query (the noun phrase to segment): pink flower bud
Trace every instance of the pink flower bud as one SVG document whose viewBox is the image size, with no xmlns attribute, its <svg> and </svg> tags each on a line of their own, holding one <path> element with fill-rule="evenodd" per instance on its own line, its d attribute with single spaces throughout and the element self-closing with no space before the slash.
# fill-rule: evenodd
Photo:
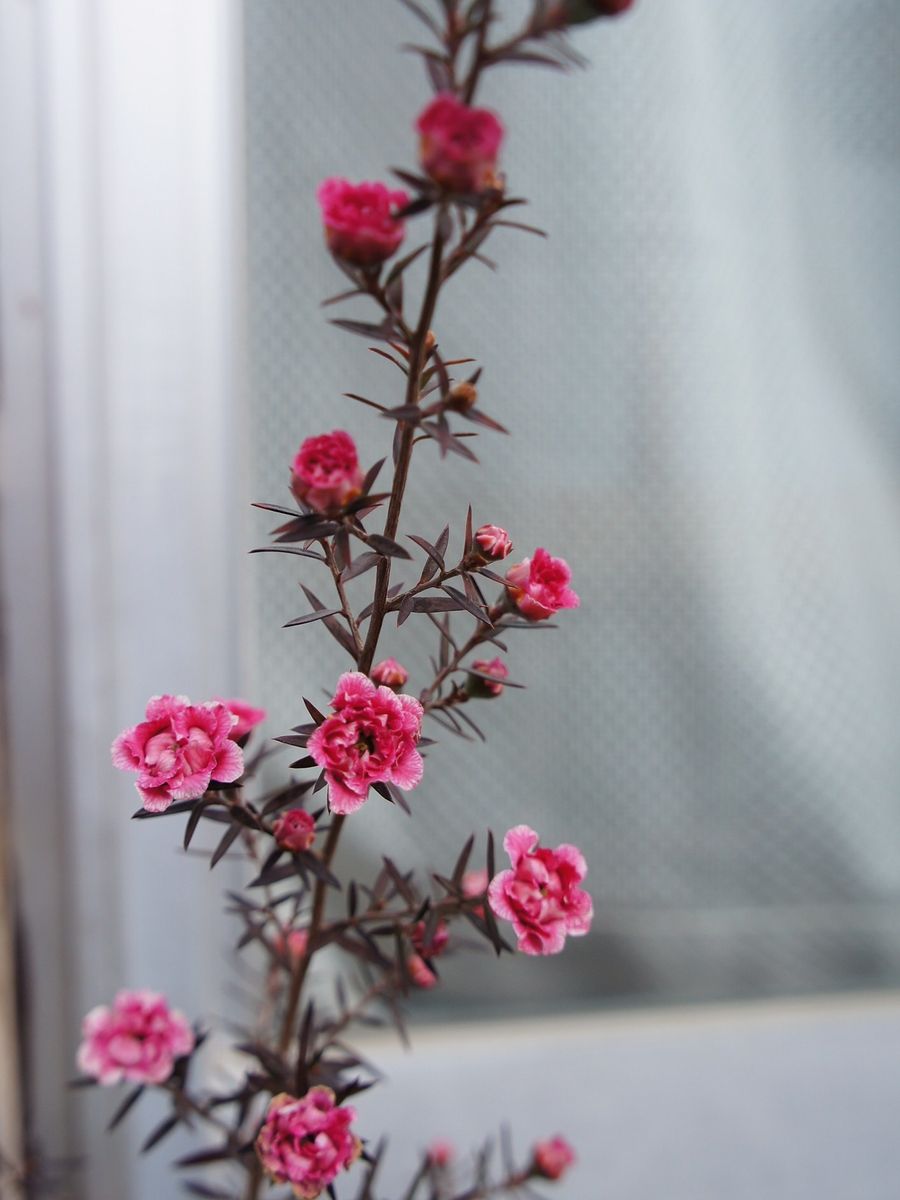
<svg viewBox="0 0 900 1200">
<path fill-rule="evenodd" d="M 438 981 L 436 975 L 419 954 L 413 954 L 408 957 L 406 965 L 410 978 L 415 985 L 423 989 L 431 989 L 435 987 Z"/>
<path fill-rule="evenodd" d="M 501 681 L 507 679 L 509 674 L 508 668 L 498 656 L 489 661 L 477 660 L 471 664 L 473 669 L 481 674 L 469 674 L 467 678 L 466 691 L 472 698 L 495 698 L 501 695 L 504 689 Z M 492 679 L 485 679 L 483 675 L 489 675 Z"/>
<path fill-rule="evenodd" d="M 362 267 L 375 266 L 391 256 L 402 243 L 405 233 L 404 223 L 395 214 L 407 204 L 408 196 L 403 190 L 388 188 L 380 182 L 362 182 L 355 185 L 342 178 L 329 178 L 319 185 L 317 193 L 327 244 L 333 254 L 345 262 Z"/>
<path fill-rule="evenodd" d="M 482 868 L 465 872 L 462 879 L 462 892 L 466 898 L 484 897 L 490 881 L 487 870 Z M 484 912 L 483 904 L 472 907 L 473 914 L 483 918 Z"/>
<path fill-rule="evenodd" d="M 535 621 L 547 619 L 562 609 L 578 608 L 581 599 L 568 585 L 571 579 L 571 570 L 564 559 L 551 557 L 544 549 L 538 547 L 532 559 L 525 559 L 509 568 L 506 577 L 510 597 L 523 615 L 529 620 Z"/>
<path fill-rule="evenodd" d="M 239 740 L 247 735 L 259 724 L 264 720 L 267 714 L 265 709 L 254 707 L 247 702 L 239 699 L 228 699 L 216 698 L 216 702 L 221 704 L 237 719 L 230 732 L 230 737 L 235 740 Z"/>
<path fill-rule="evenodd" d="M 146 720 L 116 737 L 111 749 L 113 763 L 117 768 L 137 773 L 136 787 L 147 811 L 164 812 L 174 801 L 200 798 L 213 782 L 232 783 L 243 774 L 243 753 L 234 740 L 235 716 L 221 703 L 192 704 L 185 696 L 155 696 L 147 703 Z"/>
<path fill-rule="evenodd" d="M 285 934 L 282 930 L 277 934 L 272 942 L 276 953 L 295 962 L 299 961 L 306 953 L 309 935 L 307 930 L 292 930 Z"/>
<path fill-rule="evenodd" d="M 430 937 L 426 938 L 426 923 L 424 920 L 416 923 L 410 933 L 410 939 L 417 952 L 426 958 L 436 958 L 445 950 L 449 940 L 449 931 L 445 921 L 440 920 L 431 933 Z"/>
<path fill-rule="evenodd" d="M 575 1155 L 571 1146 L 561 1136 L 557 1136 L 552 1139 L 536 1144 L 533 1151 L 532 1170 L 534 1174 L 549 1180 L 557 1180 L 561 1178 L 575 1161 Z"/>
<path fill-rule="evenodd" d="M 451 93 L 445 92 L 434 98 L 417 119 L 416 128 L 420 136 L 420 161 L 424 170 L 435 182 L 453 192 L 478 193 L 496 185 L 496 164 L 504 132 L 503 126 L 494 113 L 484 109 L 471 108 Z"/>
<path fill-rule="evenodd" d="M 554 850 L 539 847 L 538 835 L 529 826 L 521 825 L 508 831 L 503 844 L 512 864 L 511 868 L 496 875 L 488 887 L 488 903 L 498 917 L 512 922 L 520 950 L 529 955 L 547 955 L 559 953 L 563 949 L 566 936 L 582 936 L 589 931 L 593 914 L 591 896 L 579 887 L 588 872 L 583 854 L 574 845 L 562 844 Z"/>
<path fill-rule="evenodd" d="M 462 381 L 452 385 L 448 392 L 446 401 L 447 407 L 456 412 L 467 412 L 477 404 L 478 394 L 477 389 L 474 384 L 468 381 Z"/>
<path fill-rule="evenodd" d="M 405 685 L 409 678 L 408 671 L 393 658 L 388 658 L 375 665 L 370 673 L 370 677 L 376 684 L 386 686 L 394 690 L 401 688 Z"/>
<path fill-rule="evenodd" d="M 345 431 L 337 430 L 331 433 L 308 438 L 302 444 L 293 462 L 291 488 L 298 500 L 310 508 L 323 513 L 335 513 L 360 494 L 364 477 L 359 466 L 357 451 L 352 438 Z"/>
<path fill-rule="evenodd" d="M 273 826 L 273 834 L 278 845 L 282 849 L 295 854 L 309 849 L 315 839 L 315 822 L 311 814 L 300 808 L 294 808 L 286 811 L 277 818 Z"/>
<path fill-rule="evenodd" d="M 504 559 L 511 553 L 512 543 L 508 532 L 501 527 L 494 525 L 483 525 L 475 532 L 474 540 L 484 556 L 489 560 L 496 561 Z"/>
<path fill-rule="evenodd" d="M 455 1156 L 455 1148 L 451 1142 L 441 1139 L 437 1139 L 431 1143 L 426 1152 L 427 1160 L 431 1166 L 440 1169 L 447 1168 Z"/>
<path fill-rule="evenodd" d="M 83 1039 L 76 1058 L 80 1069 L 103 1085 L 114 1085 L 124 1080 L 147 1084 L 162 1084 L 171 1076 L 177 1059 L 192 1052 L 196 1039 L 186 1019 L 178 1012 L 170 1009 L 164 996 L 152 992 L 123 990 L 118 993 L 112 1007 L 100 1006 L 85 1015 L 82 1026 Z"/>
<path fill-rule="evenodd" d="M 295 1196 L 310 1200 L 316 1197 L 359 1157 L 363 1147 L 360 1140 L 349 1128 L 356 1117 L 355 1109 L 346 1105 L 338 1105 L 333 1090 L 323 1086 L 315 1086 L 298 1099 L 283 1093 L 272 1098 L 256 1143 L 256 1153 L 272 1182 L 292 1184 Z"/>
</svg>

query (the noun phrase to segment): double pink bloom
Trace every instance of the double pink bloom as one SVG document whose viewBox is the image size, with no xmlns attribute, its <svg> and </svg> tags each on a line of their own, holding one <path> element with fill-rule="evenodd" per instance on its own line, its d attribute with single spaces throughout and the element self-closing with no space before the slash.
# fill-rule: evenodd
<svg viewBox="0 0 900 1200">
<path fill-rule="evenodd" d="M 303 1200 L 313 1200 L 344 1170 L 348 1169 L 362 1152 L 362 1142 L 349 1129 L 356 1116 L 355 1108 L 336 1105 L 334 1092 L 329 1088 L 316 1085 L 298 1099 L 283 1093 L 272 1098 L 256 1143 L 256 1151 L 263 1166 L 274 1182 L 291 1184 L 295 1195 Z"/>
<path fill-rule="evenodd" d="M 112 1007 L 102 1006 L 94 1008 L 84 1017 L 82 1027 L 83 1041 L 78 1051 L 77 1062 L 80 1070 L 105 1085 L 114 1085 L 124 1080 L 149 1084 L 161 1084 L 171 1076 L 176 1059 L 192 1052 L 195 1042 L 194 1034 L 184 1016 L 169 1008 L 164 996 L 148 991 L 123 991 L 118 993 Z"/>
<path fill-rule="evenodd" d="M 152 812 L 164 812 L 174 801 L 194 799 L 203 795 L 212 781 L 227 783 L 236 781 L 243 773 L 243 753 L 233 738 L 240 719 L 222 703 L 216 702 L 194 705 L 185 697 L 166 695 L 151 698 L 147 705 L 145 721 L 119 735 L 111 746 L 114 766 L 138 774 L 136 785 L 145 809 Z"/>
<path fill-rule="evenodd" d="M 488 902 L 496 915 L 513 923 L 520 951 L 533 955 L 547 955 L 562 952 L 566 936 L 582 936 L 589 931 L 593 914 L 592 897 L 578 886 L 588 873 L 584 855 L 574 845 L 562 844 L 555 849 L 539 848 L 538 834 L 528 826 L 520 825 L 508 831 L 503 844 L 511 860 L 511 868 L 496 875 L 488 887 Z"/>
<path fill-rule="evenodd" d="M 331 433 L 308 438 L 302 444 L 293 462 L 291 486 L 298 499 L 309 507 L 323 513 L 336 512 L 360 494 L 364 477 L 359 466 L 356 446 L 349 434 L 340 429 Z"/>
<path fill-rule="evenodd" d="M 478 193 L 494 185 L 497 160 L 504 133 L 503 125 L 492 111 L 468 106 L 450 92 L 438 94 L 419 116 L 415 126 L 420 136 L 419 156 L 423 168 L 434 181 L 451 191 L 465 193 Z"/>
<path fill-rule="evenodd" d="M 531 559 L 527 558 L 509 568 L 506 575 L 508 590 L 514 602 L 522 614 L 529 620 L 536 621 L 549 618 L 562 609 L 579 608 L 581 598 L 568 586 L 571 580 L 571 570 L 564 559 L 551 557 L 543 548 L 538 548 Z"/>
<path fill-rule="evenodd" d="M 355 812 L 365 802 L 370 785 L 377 782 L 392 783 L 404 790 L 412 790 L 423 775 L 423 762 L 416 748 L 420 734 L 423 711 L 421 704 L 409 695 L 395 693 L 385 686 L 377 686 L 361 672 L 347 672 L 339 678 L 332 704 L 334 711 L 312 734 L 308 743 L 309 754 L 324 771 L 329 787 L 329 803 L 333 813 L 344 814 Z"/>
<path fill-rule="evenodd" d="M 351 264 L 363 267 L 377 265 L 392 255 L 403 241 L 405 231 L 404 222 L 396 217 L 396 213 L 406 205 L 409 196 L 402 190 L 388 188 L 380 182 L 364 182 L 353 184 L 343 178 L 328 178 L 320 184 L 317 193 L 327 245 L 335 256 Z"/>
</svg>

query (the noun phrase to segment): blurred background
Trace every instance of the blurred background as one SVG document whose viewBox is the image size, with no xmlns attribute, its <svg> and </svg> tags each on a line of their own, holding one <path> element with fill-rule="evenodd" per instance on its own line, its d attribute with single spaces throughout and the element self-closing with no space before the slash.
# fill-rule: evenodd
<svg viewBox="0 0 900 1200">
<path fill-rule="evenodd" d="M 718 1131 L 723 1145 L 777 1097 L 813 1114 L 824 1042 L 847 1056 L 828 1070 L 873 1103 L 851 1189 L 830 1161 L 766 1176 L 769 1197 L 893 1197 L 878 1100 L 900 1037 L 890 1006 L 815 1037 L 815 1005 L 777 1007 L 778 1029 L 670 1016 L 675 1005 L 887 991 L 900 981 L 900 439 L 896 382 L 900 375 L 900 7 L 892 0 L 640 0 L 628 17 L 577 31 L 589 67 L 568 77 L 530 67 L 493 71 L 481 96 L 509 129 L 502 165 L 548 242 L 507 231 L 492 244 L 497 274 L 473 263 L 447 290 L 436 326 L 444 351 L 484 363 L 480 400 L 513 434 L 479 437 L 480 468 L 423 448 L 412 473 L 408 530 L 433 539 L 448 519 L 458 547 L 466 511 L 510 529 L 519 558 L 541 545 L 569 560 L 583 605 L 554 632 L 510 638 L 510 675 L 530 685 L 481 708 L 488 744 L 454 742 L 440 729 L 409 818 L 377 802 L 352 821 L 344 861 L 365 877 L 381 855 L 445 871 L 469 832 L 527 821 L 550 843 L 575 839 L 587 853 L 596 931 L 555 960 L 452 958 L 414 1017 L 440 1026 L 426 1034 L 422 1062 L 452 1067 L 472 1054 L 491 1081 L 569 1061 L 579 1086 L 557 1088 L 584 1124 L 583 1157 L 612 1162 L 624 1094 L 643 1137 L 684 1101 L 685 1073 L 708 1108 L 682 1134 L 710 1134 L 725 1078 L 746 1077 L 745 1111 Z M 290 462 L 304 437 L 341 427 L 353 433 L 365 464 L 387 453 L 390 432 L 340 394 L 348 390 L 396 403 L 392 369 L 328 323 L 319 303 L 344 283 L 322 246 L 314 188 L 328 174 L 368 180 L 415 161 L 412 121 L 430 94 L 417 60 L 396 49 L 421 29 L 393 0 L 68 0 L 55 4 L 0 0 L 0 265 L 4 759 L 2 827 L 18 951 L 24 1089 L 33 1130 L 50 1157 L 87 1156 L 78 1173 L 61 1167 L 66 1197 L 141 1200 L 175 1193 L 162 1155 L 134 1166 L 139 1129 L 105 1140 L 110 1098 L 66 1095 L 80 1014 L 124 985 L 162 988 L 185 1012 L 240 1016 L 221 892 L 244 878 L 239 866 L 207 871 L 178 850 L 175 823 L 129 824 L 137 794 L 108 765 L 109 740 L 141 715 L 148 694 L 241 695 L 268 708 L 270 736 L 304 719 L 300 696 L 322 697 L 345 664 L 335 643 L 314 629 L 281 629 L 302 610 L 295 559 L 248 555 L 270 526 L 249 500 L 284 503 Z M 431 625 L 420 619 L 385 637 L 419 688 L 427 679 Z M 740 1196 L 731 1173 L 679 1177 L 662 1145 L 659 1160 L 677 1197 Z M 612 1200 L 649 1195 L 653 1180 L 619 1169 Z M 535 1136 L 565 1122 L 528 1109 L 524 1080 L 514 1105 Z M 805 1126 L 820 1152 L 846 1126 Z M 598 1200 L 584 1167 L 565 1195 Z M 460 1115 L 452 1102 L 429 1113 L 444 1132 Z M 755 1132 L 764 1146 L 786 1133 L 779 1121 Z M 405 1102 L 385 1100 L 385 1124 Z"/>
</svg>

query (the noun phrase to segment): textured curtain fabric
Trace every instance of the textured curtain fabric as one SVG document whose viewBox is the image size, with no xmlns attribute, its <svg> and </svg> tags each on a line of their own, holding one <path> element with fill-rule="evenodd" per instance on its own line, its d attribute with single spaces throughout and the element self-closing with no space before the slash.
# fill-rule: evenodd
<svg viewBox="0 0 900 1200">
<path fill-rule="evenodd" d="M 598 931 L 550 971 L 482 968 L 478 996 L 506 986 L 542 1005 L 555 996 L 736 994 L 897 980 L 900 879 L 900 288 L 900 7 L 892 0 L 641 0 L 629 17 L 580 31 L 577 42 L 592 64 L 569 79 L 528 67 L 495 72 L 483 96 L 509 127 L 504 159 L 510 190 L 532 200 L 527 219 L 550 230 L 548 242 L 507 231 L 491 247 L 499 273 L 473 265 L 448 288 L 436 326 L 444 350 L 483 362 L 482 402 L 514 435 L 478 437 L 481 466 L 439 461 L 431 444 L 417 456 L 404 530 L 433 538 L 448 517 L 458 540 L 470 497 L 478 519 L 507 526 L 521 555 L 541 544 L 571 562 L 583 608 L 560 618 L 560 630 L 510 637 L 510 673 L 530 686 L 480 709 L 489 744 L 442 744 L 431 751 L 411 820 L 375 799 L 352 822 L 359 857 L 371 846 L 444 868 L 469 831 L 528 821 L 550 841 L 579 840 L 589 857 Z M 384 179 L 386 166 L 414 161 L 413 119 L 429 95 L 417 65 L 398 56 L 397 42 L 420 37 L 413 18 L 388 0 L 250 0 L 246 5 L 251 373 L 257 499 L 283 501 L 290 460 L 304 436 L 346 427 L 369 462 L 387 453 L 390 432 L 340 394 L 348 390 L 397 403 L 399 377 L 357 340 L 330 327 L 319 300 L 343 287 L 322 246 L 313 190 L 324 175 Z M 322 633 L 279 627 L 304 610 L 293 559 L 256 558 L 260 680 L 284 729 L 299 720 L 301 692 L 319 700 L 346 662 Z M 416 688 L 426 680 L 431 628 L 422 617 L 385 643 L 409 665 Z"/>
</svg>

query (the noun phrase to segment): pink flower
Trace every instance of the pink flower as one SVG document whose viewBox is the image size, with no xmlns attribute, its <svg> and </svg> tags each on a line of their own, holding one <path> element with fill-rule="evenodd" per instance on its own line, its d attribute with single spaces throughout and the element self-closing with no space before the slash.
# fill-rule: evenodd
<svg viewBox="0 0 900 1200">
<path fill-rule="evenodd" d="M 481 674 L 469 674 L 467 684 L 467 691 L 472 697 L 491 698 L 500 696 L 504 689 L 501 681 L 508 678 L 509 672 L 505 664 L 498 656 L 489 661 L 477 660 L 471 664 L 474 671 L 481 672 Z M 485 679 L 483 675 L 489 675 L 492 679 Z"/>
<path fill-rule="evenodd" d="M 279 847 L 292 853 L 296 853 L 310 849 L 315 837 L 315 822 L 311 814 L 300 808 L 294 808 L 286 811 L 277 818 L 273 826 L 273 834 Z"/>
<path fill-rule="evenodd" d="M 408 791 L 418 785 L 423 773 L 423 762 L 415 747 L 420 735 L 423 710 L 418 701 L 406 694 L 396 694 L 386 687 L 376 685 L 361 672 L 347 672 L 339 678 L 332 704 L 334 711 L 312 734 L 308 743 L 309 754 L 324 771 L 329 787 L 329 803 L 333 813 L 344 814 L 353 813 L 365 802 L 370 785 L 377 782 L 388 782 Z"/>
<path fill-rule="evenodd" d="M 77 1054 L 78 1068 L 104 1085 L 116 1084 L 124 1080 L 149 1084 L 162 1084 L 172 1075 L 176 1059 L 192 1052 L 196 1039 L 186 1019 L 178 1012 L 170 1010 L 164 996 L 148 991 L 121 991 L 117 994 L 112 1007 L 102 1006 L 93 1009 L 83 1018 L 82 1029 L 83 1040 Z"/>
<path fill-rule="evenodd" d="M 510 536 L 506 530 L 499 526 L 487 524 L 480 527 L 474 534 L 474 540 L 484 556 L 489 560 L 497 561 L 507 557 L 511 553 L 512 545 Z"/>
<path fill-rule="evenodd" d="M 437 183 L 453 192 L 476 193 L 495 185 L 496 163 L 504 133 L 501 122 L 492 111 L 469 107 L 451 93 L 445 92 L 436 96 L 420 115 L 415 126 L 420 136 L 420 161 L 424 170 Z"/>
<path fill-rule="evenodd" d="M 488 901 L 494 913 L 503 919 L 511 921 L 518 939 L 518 948 L 531 956 L 554 954 L 562 950 L 567 935 L 582 936 L 589 931 L 593 914 L 592 897 L 578 886 L 586 876 L 587 867 L 582 853 L 574 845 L 562 844 L 554 850 L 538 848 L 538 836 L 529 826 L 521 825 L 509 830 L 504 839 L 504 848 L 510 856 L 512 868 L 496 875 L 488 887 Z"/>
<path fill-rule="evenodd" d="M 420 921 L 415 924 L 410 933 L 410 939 L 417 952 L 427 958 L 438 957 L 446 948 L 449 941 L 449 931 L 445 921 L 439 920 L 430 936 L 426 939 L 426 921 Z"/>
<path fill-rule="evenodd" d="M 275 936 L 273 945 L 276 953 L 295 962 L 304 956 L 307 949 L 309 936 L 307 930 L 292 930 L 288 932 L 281 931 Z"/>
<path fill-rule="evenodd" d="M 362 1152 L 361 1140 L 349 1130 L 357 1114 L 353 1107 L 336 1105 L 334 1092 L 329 1088 L 316 1085 L 298 1099 L 283 1093 L 272 1098 L 256 1143 L 256 1151 L 264 1168 L 274 1182 L 292 1184 L 294 1195 L 305 1200 L 313 1200 L 344 1170 L 348 1169 Z"/>
<path fill-rule="evenodd" d="M 515 604 L 526 618 L 533 621 L 547 619 L 560 610 L 580 607 L 580 598 L 568 585 L 571 579 L 571 570 L 564 559 L 551 557 L 544 549 L 538 547 L 532 560 L 527 558 L 509 568 L 506 576 L 509 592 Z"/>
<path fill-rule="evenodd" d="M 433 989 L 437 984 L 438 980 L 436 974 L 419 954 L 411 954 L 407 960 L 407 970 L 414 984 L 422 989 Z"/>
<path fill-rule="evenodd" d="M 447 1168 L 455 1156 L 455 1149 L 452 1143 L 443 1139 L 437 1139 L 431 1143 L 426 1152 L 426 1156 L 430 1165 L 437 1168 Z"/>
<path fill-rule="evenodd" d="M 392 689 L 397 689 L 403 687 L 409 679 L 408 670 L 392 658 L 388 658 L 375 665 L 370 674 L 371 678 L 376 684 L 386 686 Z"/>
<path fill-rule="evenodd" d="M 406 191 L 390 189 L 380 182 L 362 182 L 356 185 L 342 178 L 329 178 L 320 184 L 317 193 L 327 244 L 333 254 L 344 261 L 362 267 L 380 264 L 397 250 L 405 235 L 404 223 L 395 216 L 408 202 Z"/>
<path fill-rule="evenodd" d="M 147 811 L 164 812 L 173 801 L 194 799 L 203 795 L 212 782 L 229 783 L 238 779 L 243 771 L 243 753 L 232 737 L 236 718 L 223 704 L 214 702 L 193 706 L 186 697 L 166 695 L 151 698 L 147 705 L 145 721 L 119 735 L 112 744 L 112 761 L 117 768 L 138 773 L 136 785 Z"/>
<path fill-rule="evenodd" d="M 465 872 L 462 879 L 462 891 L 464 896 L 468 898 L 483 897 L 487 890 L 489 883 L 488 871 L 482 868 Z M 484 912 L 483 905 L 477 905 L 471 910 L 475 916 L 483 917 Z"/>
<path fill-rule="evenodd" d="M 549 1140 L 535 1144 L 533 1152 L 532 1172 L 537 1175 L 550 1180 L 559 1180 L 574 1162 L 576 1156 L 571 1146 L 560 1135 Z"/>
<path fill-rule="evenodd" d="M 239 699 L 230 699 L 216 698 L 216 702 L 222 704 L 237 720 L 230 732 L 231 738 L 235 740 L 242 738 L 251 732 L 253 728 L 264 720 L 267 714 L 265 709 L 254 707 L 247 702 Z"/>
<path fill-rule="evenodd" d="M 416 923 L 410 931 L 410 939 L 415 951 L 407 959 L 407 970 L 411 979 L 416 986 L 425 989 L 430 989 L 436 986 L 438 982 L 437 975 L 427 960 L 438 957 L 446 948 L 449 940 L 449 931 L 445 921 L 439 921 L 428 937 L 426 934 L 427 926 L 424 920 Z"/>
<path fill-rule="evenodd" d="M 308 438 L 302 444 L 293 462 L 291 487 L 300 502 L 319 512 L 328 513 L 338 511 L 361 493 L 363 474 L 359 467 L 357 451 L 352 438 L 345 431 L 337 430 L 331 433 Z"/>
</svg>

